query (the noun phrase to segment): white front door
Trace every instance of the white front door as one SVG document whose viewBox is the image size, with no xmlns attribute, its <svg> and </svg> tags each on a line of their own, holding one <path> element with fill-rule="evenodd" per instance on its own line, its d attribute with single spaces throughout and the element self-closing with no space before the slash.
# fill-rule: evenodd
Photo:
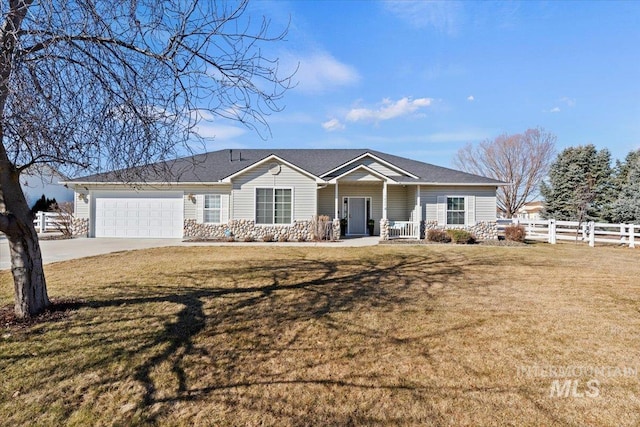
<svg viewBox="0 0 640 427">
<path fill-rule="evenodd" d="M 366 198 L 362 197 L 348 197 L 348 211 L 347 234 L 360 235 L 366 234 Z"/>
</svg>

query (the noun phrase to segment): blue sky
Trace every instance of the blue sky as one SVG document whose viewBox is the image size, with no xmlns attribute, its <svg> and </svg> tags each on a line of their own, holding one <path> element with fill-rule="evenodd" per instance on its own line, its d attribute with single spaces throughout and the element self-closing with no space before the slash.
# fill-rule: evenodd
<svg viewBox="0 0 640 427">
<path fill-rule="evenodd" d="M 557 148 L 590 143 L 610 150 L 615 158 L 622 158 L 631 150 L 640 148 L 640 2 L 589 1 L 555 2 L 270 1 L 258 0 L 250 4 L 250 13 L 270 17 L 275 30 L 291 22 L 286 42 L 272 46 L 268 55 L 279 57 L 285 70 L 299 65 L 297 87 L 288 92 L 282 101 L 285 110 L 268 117 L 272 135 L 263 141 L 255 132 L 220 120 L 202 125 L 202 136 L 216 136 L 206 148 L 370 148 L 449 167 L 456 151 L 466 143 L 476 143 L 503 133 L 516 133 L 540 126 L 558 136 Z"/>
</svg>

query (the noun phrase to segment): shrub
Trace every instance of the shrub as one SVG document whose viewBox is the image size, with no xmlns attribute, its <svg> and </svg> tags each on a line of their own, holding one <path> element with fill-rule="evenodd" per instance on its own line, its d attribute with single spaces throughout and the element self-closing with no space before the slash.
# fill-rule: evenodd
<svg viewBox="0 0 640 427">
<path fill-rule="evenodd" d="M 521 242 L 525 242 L 526 232 L 525 227 L 521 225 L 511 225 L 506 227 L 505 228 L 505 239 L 510 241 Z"/>
<path fill-rule="evenodd" d="M 447 243 L 451 242 L 451 238 L 444 230 L 436 229 L 429 229 L 427 232 L 427 240 L 431 242 L 446 243 Z"/>
<path fill-rule="evenodd" d="M 255 240 L 253 236 L 249 235 L 245 236 L 243 240 L 245 241 L 243 242 L 254 242 L 254 240 Z"/>
<path fill-rule="evenodd" d="M 57 219 L 53 223 L 56 230 L 60 232 L 63 236 L 67 238 L 72 238 L 73 234 L 74 206 L 72 202 L 64 202 L 60 204 L 56 203 L 51 207 L 53 211 L 59 215 Z"/>
<path fill-rule="evenodd" d="M 474 244 L 476 241 L 475 237 L 467 231 L 459 229 L 450 229 L 446 231 L 446 232 L 454 243 L 459 244 Z"/>
<path fill-rule="evenodd" d="M 262 238 L 263 242 L 273 242 L 274 240 L 274 235 L 272 234 L 264 234 Z"/>
<path fill-rule="evenodd" d="M 288 239 L 287 235 L 283 234 L 280 234 L 278 238 L 278 241 L 281 242 L 287 242 L 288 240 Z"/>
</svg>

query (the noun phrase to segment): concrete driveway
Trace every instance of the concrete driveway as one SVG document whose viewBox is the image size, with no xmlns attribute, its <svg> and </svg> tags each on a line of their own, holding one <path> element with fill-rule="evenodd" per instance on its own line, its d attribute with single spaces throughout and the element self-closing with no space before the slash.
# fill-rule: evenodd
<svg viewBox="0 0 640 427">
<path fill-rule="evenodd" d="M 180 239 L 107 238 L 80 238 L 60 240 L 41 240 L 40 244 L 44 263 L 49 263 L 98 255 L 115 252 L 172 246 L 232 246 L 236 247 L 257 246 L 296 246 L 309 247 L 313 246 L 326 247 L 356 247 L 377 245 L 380 237 L 362 237 L 364 238 L 349 239 L 336 242 L 323 242 L 319 243 L 309 242 L 300 243 L 294 242 L 254 242 L 250 243 L 240 242 L 229 243 L 219 242 L 184 242 Z M 6 269 L 10 268 L 9 248 L 6 239 L 3 235 L 0 239 L 0 269 Z"/>
</svg>

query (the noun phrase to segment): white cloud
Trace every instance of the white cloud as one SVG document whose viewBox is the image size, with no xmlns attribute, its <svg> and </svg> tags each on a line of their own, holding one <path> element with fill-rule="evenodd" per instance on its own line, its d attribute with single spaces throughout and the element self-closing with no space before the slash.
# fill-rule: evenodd
<svg viewBox="0 0 640 427">
<path fill-rule="evenodd" d="M 560 108 L 556 106 L 547 112 L 551 113 L 557 113 L 561 111 Z"/>
<path fill-rule="evenodd" d="M 330 54 L 323 52 L 316 52 L 310 55 L 298 57 L 290 54 L 286 55 L 282 58 L 282 63 L 285 64 L 285 69 L 289 69 L 292 73 L 297 67 L 297 71 L 293 77 L 293 82 L 297 83 L 296 90 L 308 93 L 319 93 L 339 87 L 348 86 L 356 83 L 360 80 L 360 76 L 355 68 L 339 61 Z"/>
<path fill-rule="evenodd" d="M 389 99 L 384 99 L 379 108 L 375 109 L 363 108 L 354 108 L 349 111 L 346 116 L 346 120 L 351 122 L 362 121 L 380 121 L 387 120 L 411 114 L 421 108 L 429 107 L 433 101 L 431 98 L 420 98 L 413 100 L 407 97 L 405 97 L 397 101 L 393 101 Z"/>
<path fill-rule="evenodd" d="M 471 102 L 473 102 L 475 99 L 473 95 L 471 95 L 466 98 L 466 99 Z"/>
<path fill-rule="evenodd" d="M 460 14 L 462 6 L 461 2 L 451 1 L 432 1 L 418 0 L 414 1 L 402 0 L 399 1 L 389 0 L 384 2 L 385 8 L 393 14 L 415 28 L 421 29 L 430 27 L 441 33 L 450 35 L 454 35 L 458 33 L 461 18 Z"/>
<path fill-rule="evenodd" d="M 343 130 L 345 129 L 345 125 L 335 118 L 332 119 L 326 122 L 322 123 L 322 127 L 326 130 L 330 132 L 336 131 Z"/>
<path fill-rule="evenodd" d="M 193 129 L 201 138 L 211 138 L 217 141 L 233 139 L 246 133 L 248 129 L 227 125 L 217 125 L 201 122 Z"/>
<path fill-rule="evenodd" d="M 567 97 L 563 97 L 559 99 L 559 101 L 565 104 L 569 107 L 575 107 L 576 103 L 576 99 Z"/>
</svg>

